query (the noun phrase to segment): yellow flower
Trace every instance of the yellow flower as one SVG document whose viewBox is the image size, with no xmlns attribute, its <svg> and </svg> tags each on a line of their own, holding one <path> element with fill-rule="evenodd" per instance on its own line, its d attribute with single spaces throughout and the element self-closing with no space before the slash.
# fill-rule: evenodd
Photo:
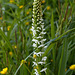
<svg viewBox="0 0 75 75">
<path fill-rule="evenodd" d="M 12 26 L 8 26 L 7 29 L 9 31 L 11 27 Z"/>
<path fill-rule="evenodd" d="M 34 69 L 36 69 L 35 66 Z"/>
<path fill-rule="evenodd" d="M 24 60 L 22 60 L 21 63 L 28 63 Z"/>
<path fill-rule="evenodd" d="M 35 67 L 34 68 L 34 69 L 38 69 L 38 66 L 37 66 Z"/>
<path fill-rule="evenodd" d="M 10 51 L 9 54 L 11 57 L 13 53 Z"/>
<path fill-rule="evenodd" d="M 75 64 L 71 65 L 70 68 L 69 66 L 70 70 L 75 70 Z"/>
<path fill-rule="evenodd" d="M 45 3 L 45 0 L 42 0 L 42 3 Z"/>
<path fill-rule="evenodd" d="M 21 64 L 19 65 L 25 64 L 23 63 L 28 63 L 24 60 L 21 60 Z"/>
<path fill-rule="evenodd" d="M 14 47 L 15 48 L 17 48 L 16 44 Z"/>
<path fill-rule="evenodd" d="M 1 20 L 4 18 L 0 17 L 0 21 Z"/>
<path fill-rule="evenodd" d="M 38 69 L 38 66 L 35 67 Z"/>
<path fill-rule="evenodd" d="M 33 57 L 34 58 L 38 57 L 34 54 Z"/>
<path fill-rule="evenodd" d="M 23 5 L 22 5 L 20 6 L 19 7 L 19 8 L 23 8 Z"/>
<path fill-rule="evenodd" d="M 6 74 L 8 69 L 7 67 L 3 69 L 0 73 L 2 74 Z"/>
<path fill-rule="evenodd" d="M 47 6 L 47 10 L 50 10 L 50 6 Z"/>
<path fill-rule="evenodd" d="M 10 3 L 13 3 L 14 1 L 15 0 L 10 0 Z"/>
<path fill-rule="evenodd" d="M 29 22 L 24 23 L 27 25 L 29 25 Z"/>
<path fill-rule="evenodd" d="M 28 15 L 29 15 L 29 12 L 25 13 Z"/>
</svg>

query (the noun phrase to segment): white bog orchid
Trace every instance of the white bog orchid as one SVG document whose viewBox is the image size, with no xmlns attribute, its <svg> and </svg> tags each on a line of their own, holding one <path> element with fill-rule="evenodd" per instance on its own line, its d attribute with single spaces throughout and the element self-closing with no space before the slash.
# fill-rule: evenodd
<svg viewBox="0 0 75 75">
<path fill-rule="evenodd" d="M 42 7 L 41 7 L 41 0 L 34 0 L 34 2 L 33 2 L 33 16 L 32 16 L 32 27 L 31 29 L 33 34 L 32 37 L 33 46 L 36 51 L 32 54 L 36 56 L 36 58 L 35 57 L 33 62 L 33 67 L 35 67 L 35 69 L 34 70 L 35 72 L 34 73 L 35 75 L 41 75 L 39 73 L 45 72 L 47 68 L 45 68 L 44 69 L 42 67 L 44 67 L 45 64 L 46 64 L 46 59 L 48 58 L 46 56 L 42 57 L 44 53 L 44 50 L 43 49 L 46 48 L 47 46 L 45 46 L 46 39 L 44 38 L 45 34 L 47 33 L 45 32 L 45 28 L 44 28 L 45 26 L 44 26 L 43 18 L 42 18 Z M 37 67 L 38 64 L 38 67 L 40 70 L 37 69 L 36 67 Z M 39 68 L 39 65 L 41 68 Z M 42 69 L 42 70 L 41 69 Z"/>
</svg>

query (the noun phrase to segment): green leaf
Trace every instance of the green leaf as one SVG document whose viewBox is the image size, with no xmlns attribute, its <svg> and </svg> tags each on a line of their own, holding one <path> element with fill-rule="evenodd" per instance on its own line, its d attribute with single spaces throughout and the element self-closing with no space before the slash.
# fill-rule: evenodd
<svg viewBox="0 0 75 75">
<path fill-rule="evenodd" d="M 13 50 L 9 40 L 8 39 L 2 30 L 0 28 L 0 34 L 6 42 L 8 47 L 10 50 L 11 52 Z"/>
<path fill-rule="evenodd" d="M 52 12 L 51 25 L 51 38 L 54 39 L 55 37 L 55 30 L 54 21 L 53 12 Z M 55 66 L 55 57 L 56 51 L 55 53 L 55 49 L 54 45 L 52 49 L 53 55 L 53 60 Z"/>
<path fill-rule="evenodd" d="M 53 41 L 51 42 L 50 40 L 50 44 L 45 51 L 45 54 L 44 52 L 43 56 L 47 55 L 50 50 L 54 45 L 56 41 L 60 40 L 63 36 L 72 31 L 75 30 L 75 28 L 71 29 L 67 31 L 61 35 L 57 38 L 56 37 L 53 43 Z"/>
</svg>

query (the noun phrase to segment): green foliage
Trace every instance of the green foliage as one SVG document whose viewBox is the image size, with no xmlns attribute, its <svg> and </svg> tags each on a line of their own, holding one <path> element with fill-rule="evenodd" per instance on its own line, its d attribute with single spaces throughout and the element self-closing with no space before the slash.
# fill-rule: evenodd
<svg viewBox="0 0 75 75">
<path fill-rule="evenodd" d="M 1 72 L 3 68 L 7 67 L 8 69 L 6 75 L 32 75 L 33 73 L 33 66 L 32 68 L 33 62 L 33 52 L 35 51 L 32 46 L 32 31 L 30 30 L 32 26 L 32 18 L 33 0 L 11 0 L 13 1 L 11 4 L 10 0 L 0 0 L 0 72 Z M 75 1 L 73 0 L 40 0 L 44 2 L 42 2 L 42 12 L 45 25 L 45 28 L 47 33 L 45 37 L 47 40 L 45 44 L 47 45 L 47 47 L 44 51 L 46 52 L 42 55 L 44 56 L 47 56 L 46 67 L 47 67 L 47 71 L 46 75 L 74 75 L 75 73 L 75 71 L 69 69 L 70 65 L 75 64 Z M 28 63 L 23 63 L 21 66 L 21 60 L 24 60 Z M 64 70 L 67 69 L 67 71 Z"/>
</svg>

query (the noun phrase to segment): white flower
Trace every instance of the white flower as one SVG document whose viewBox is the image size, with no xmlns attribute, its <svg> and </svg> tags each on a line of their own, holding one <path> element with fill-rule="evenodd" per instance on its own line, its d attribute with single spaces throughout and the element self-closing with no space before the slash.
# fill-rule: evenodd
<svg viewBox="0 0 75 75">
<path fill-rule="evenodd" d="M 41 55 L 45 53 L 43 52 L 38 52 L 38 55 L 42 56 Z"/>
<path fill-rule="evenodd" d="M 31 40 L 36 43 L 40 42 L 39 41 L 35 39 Z"/>
<path fill-rule="evenodd" d="M 39 32 L 41 31 L 37 30 L 35 31 Z"/>
<path fill-rule="evenodd" d="M 44 25 L 41 25 L 42 29 L 44 28 Z M 44 23 L 43 22 L 43 24 L 44 24 Z"/>
<path fill-rule="evenodd" d="M 42 58 L 42 61 L 46 61 L 47 57 L 46 56 Z"/>
<path fill-rule="evenodd" d="M 48 68 L 45 68 L 40 71 L 41 72 L 45 72 L 46 74 L 46 69 Z"/>
<path fill-rule="evenodd" d="M 46 39 L 43 39 L 39 42 L 43 43 L 42 42 L 46 41 Z"/>
<path fill-rule="evenodd" d="M 37 47 L 40 48 L 44 46 L 44 44 L 41 45 Z"/>
<path fill-rule="evenodd" d="M 38 56 L 38 57 L 42 55 L 43 54 L 45 53 L 43 52 L 37 52 L 39 53 L 34 52 L 34 54 Z"/>
<path fill-rule="evenodd" d="M 36 28 L 41 30 L 41 28 L 39 27 Z"/>
<path fill-rule="evenodd" d="M 36 68 L 35 70 L 34 68 L 35 72 L 34 73 L 35 75 L 39 75 L 39 74 Z"/>
<path fill-rule="evenodd" d="M 36 29 L 35 31 L 32 27 L 31 29 L 33 32 L 33 36 L 37 35 L 36 34 Z"/>
<path fill-rule="evenodd" d="M 47 46 L 44 46 L 44 48 L 47 48 Z"/>
<path fill-rule="evenodd" d="M 33 47 L 37 47 L 36 43 L 33 43 Z"/>
<path fill-rule="evenodd" d="M 37 63 L 35 62 L 33 62 L 33 66 L 37 66 Z"/>
<path fill-rule="evenodd" d="M 39 38 L 43 38 L 44 37 L 38 36 L 37 39 Z"/>
<path fill-rule="evenodd" d="M 47 33 L 42 31 L 40 34 L 45 34 Z"/>
<path fill-rule="evenodd" d="M 38 64 L 42 64 L 41 65 L 45 64 L 45 62 L 38 62 Z"/>
<path fill-rule="evenodd" d="M 45 29 L 42 30 L 45 31 Z"/>
</svg>

